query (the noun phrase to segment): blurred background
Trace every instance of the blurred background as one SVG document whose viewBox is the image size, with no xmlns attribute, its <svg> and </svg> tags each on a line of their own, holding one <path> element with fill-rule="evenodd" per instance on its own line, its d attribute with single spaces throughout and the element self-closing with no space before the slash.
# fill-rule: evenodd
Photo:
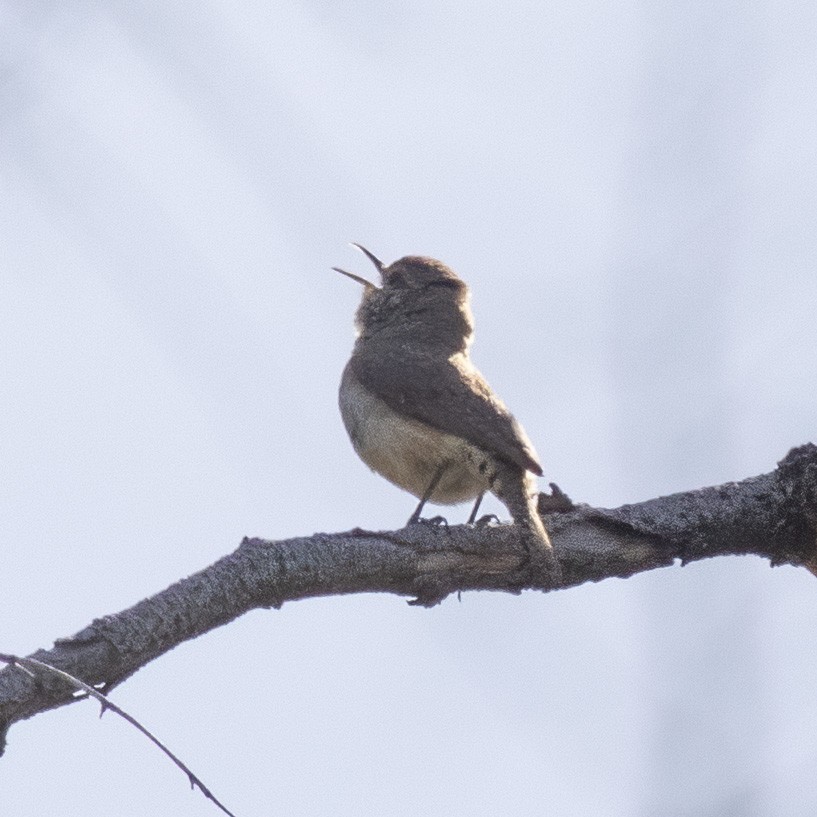
<svg viewBox="0 0 817 817">
<path fill-rule="evenodd" d="M 528 430 L 550 479 L 579 501 L 607 507 L 767 472 L 793 446 L 815 439 L 817 364 L 817 93 L 817 6 L 805 2 L 603 3 L 598 0 L 456 4 L 426 0 L 161 3 L 28 0 L 0 6 L 0 650 L 26 654 L 149 595 L 234 549 L 245 534 L 275 539 L 354 527 L 394 529 L 408 518 L 415 500 L 368 471 L 352 452 L 337 411 L 335 390 L 351 347 L 359 287 L 329 270 L 335 264 L 369 276 L 372 268 L 345 242 L 360 241 L 385 260 L 424 253 L 447 261 L 471 286 L 478 329 L 473 359 Z M 740 817 L 817 814 L 817 581 L 804 570 L 734 557 L 547 595 L 467 594 L 422 611 L 391 595 L 327 598 L 252 613 L 155 661 L 115 691 L 114 698 L 182 756 L 236 815 L 560 815 Z M 127 724 L 84 703 L 15 725 L 0 765 L 0 796 L 8 815 L 217 814 L 173 766 Z M 444 511 L 452 524 L 468 517 L 464 506 Z"/>
</svg>

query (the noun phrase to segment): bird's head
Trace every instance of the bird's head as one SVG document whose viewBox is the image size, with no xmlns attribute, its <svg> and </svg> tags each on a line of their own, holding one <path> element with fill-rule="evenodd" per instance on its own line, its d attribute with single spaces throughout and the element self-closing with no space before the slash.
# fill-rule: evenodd
<svg viewBox="0 0 817 817">
<path fill-rule="evenodd" d="M 419 347 L 443 348 L 451 353 L 466 350 L 473 333 L 473 317 L 470 309 L 468 287 L 449 266 L 432 258 L 420 256 L 406 256 L 387 266 L 363 246 L 353 244 L 369 258 L 378 271 L 380 278 L 379 286 L 358 275 L 339 268 L 334 269 L 364 286 L 363 298 L 356 314 L 356 326 L 361 339 L 390 338 Z"/>
</svg>

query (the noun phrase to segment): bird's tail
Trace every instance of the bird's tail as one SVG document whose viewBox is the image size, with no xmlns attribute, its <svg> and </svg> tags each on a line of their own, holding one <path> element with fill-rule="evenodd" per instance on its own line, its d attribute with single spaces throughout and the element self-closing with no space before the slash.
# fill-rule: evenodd
<svg viewBox="0 0 817 817">
<path fill-rule="evenodd" d="M 555 555 L 550 537 L 538 512 L 538 492 L 534 476 L 527 472 L 520 472 L 518 467 L 502 463 L 498 469 L 492 490 L 506 506 L 511 514 L 516 525 L 520 530 L 523 544 L 533 562 L 545 571 L 553 585 L 561 583 L 562 577 L 561 568 Z"/>
</svg>

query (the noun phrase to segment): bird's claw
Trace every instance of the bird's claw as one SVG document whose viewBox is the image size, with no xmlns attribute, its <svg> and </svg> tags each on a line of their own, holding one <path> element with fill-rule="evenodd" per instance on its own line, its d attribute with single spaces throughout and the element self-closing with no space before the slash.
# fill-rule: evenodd
<svg viewBox="0 0 817 817">
<path fill-rule="evenodd" d="M 448 527 L 448 521 L 442 516 L 438 515 L 430 518 L 420 518 L 409 520 L 408 525 L 423 525 L 435 527 L 444 527 L 447 531 Z"/>
<path fill-rule="evenodd" d="M 494 514 L 485 514 L 473 523 L 477 528 L 483 528 L 488 526 L 492 522 L 499 524 L 500 520 L 498 516 Z"/>
</svg>

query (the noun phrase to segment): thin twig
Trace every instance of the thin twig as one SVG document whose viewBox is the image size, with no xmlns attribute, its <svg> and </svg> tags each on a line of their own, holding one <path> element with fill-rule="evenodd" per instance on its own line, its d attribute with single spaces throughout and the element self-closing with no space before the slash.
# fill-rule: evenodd
<svg viewBox="0 0 817 817">
<path fill-rule="evenodd" d="M 150 740 L 180 768 L 187 776 L 192 789 L 198 787 L 205 797 L 209 799 L 229 817 L 236 817 L 233 812 L 229 811 L 212 793 L 199 777 L 192 772 L 187 765 L 176 756 L 159 740 L 137 720 L 114 703 L 98 690 L 72 675 L 49 664 L 33 658 L 23 657 L 0 653 L 0 661 L 16 666 L 31 676 L 35 675 L 31 667 L 48 672 L 57 676 L 76 689 L 83 692 L 97 700 L 101 706 L 100 717 L 106 710 L 110 710 L 117 714 L 133 726 Z"/>
</svg>

